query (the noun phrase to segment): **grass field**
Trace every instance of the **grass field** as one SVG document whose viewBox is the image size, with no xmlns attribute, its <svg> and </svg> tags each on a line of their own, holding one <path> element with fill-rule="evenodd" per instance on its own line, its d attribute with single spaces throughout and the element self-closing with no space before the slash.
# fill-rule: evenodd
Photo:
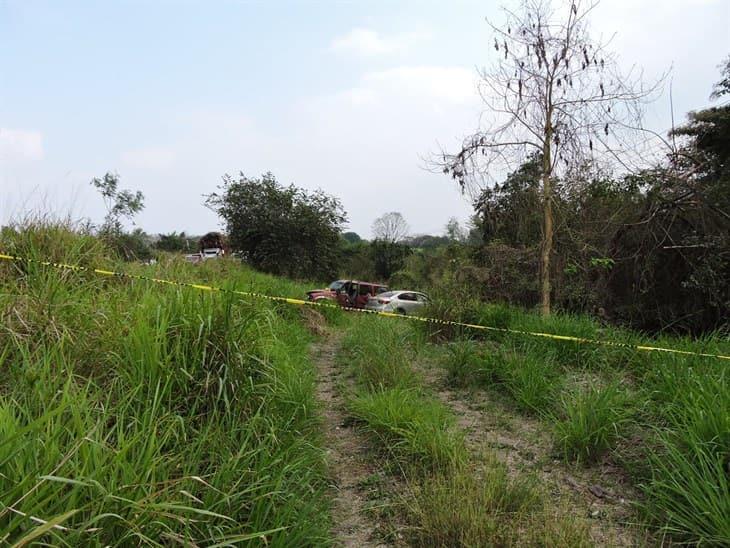
<svg viewBox="0 0 730 548">
<path fill-rule="evenodd" d="M 40 542 L 58 546 L 225 545 L 321 546 L 333 543 L 326 451 L 315 391 L 316 375 L 308 347 L 323 331 L 301 309 L 284 304 L 22 263 L 0 263 L 0 544 Z M 640 494 L 633 515 L 651 545 L 667 539 L 693 544 L 727 545 L 730 538 L 730 363 L 710 358 L 680 356 L 490 332 L 477 332 L 432 324 L 323 310 L 337 343 L 337 365 L 351 375 L 351 387 L 343 387 L 346 411 L 372 443 L 368 456 L 401 485 L 403 492 L 390 494 L 394 515 L 376 515 L 403 528 L 394 542 L 423 546 L 587 546 L 596 543 L 594 522 L 557 502 L 536 467 L 517 470 L 489 448 L 476 444 L 443 394 L 467 389 L 489 417 L 507 411 L 548 433 L 561 472 L 600 476 L 606 467 L 621 469 Z M 54 224 L 31 224 L 21 231 L 4 230 L 0 236 L 0 250 L 20 256 L 300 298 L 306 286 L 258 273 L 230 260 L 191 266 L 169 255 L 155 266 L 117 263 L 97 238 Z M 585 317 L 555 315 L 547 319 L 505 306 L 437 301 L 429 312 L 441 318 L 507 328 L 634 343 L 648 339 L 638 334 L 602 326 Z M 659 337 L 656 345 L 730 355 L 728 336 L 716 333 L 701 340 Z M 425 363 L 444 373 L 440 386 Z"/>
<path fill-rule="evenodd" d="M 426 324 L 427 335 L 446 346 L 439 359 L 452 385 L 477 387 L 505 395 L 520 412 L 537 416 L 553 434 L 555 448 L 567 462 L 589 467 L 600 467 L 601 460 L 619 464 L 643 493 L 639 513 L 647 528 L 659 537 L 668 533 L 676 541 L 725 546 L 730 540 L 730 361 L 559 341 L 504 334 L 488 334 L 447 331 Z M 544 332 L 620 342 L 648 344 L 705 353 L 730 355 L 729 336 L 719 333 L 695 340 L 666 336 L 654 338 L 603 326 L 587 318 L 556 314 L 546 319 L 504 306 L 478 305 L 452 311 L 452 318 L 519 330 Z M 449 305 L 440 303 L 443 312 Z"/>
<path fill-rule="evenodd" d="M 36 265 L 4 263 L 0 265 L 0 475 L 0 544 L 36 541 L 65 546 L 198 545 L 239 544 L 248 540 L 275 546 L 318 545 L 329 542 L 329 521 L 325 466 L 314 397 L 314 373 L 307 354 L 311 337 L 297 309 L 217 294 L 52 269 Z M 0 248 L 19 255 L 96 267 L 116 268 L 180 280 L 205 281 L 225 286 L 300 297 L 303 286 L 256 273 L 232 263 L 214 262 L 194 267 L 176 260 L 149 267 L 113 263 L 98 240 L 54 226 L 31 226 L 21 233 L 4 232 Z"/>
</svg>

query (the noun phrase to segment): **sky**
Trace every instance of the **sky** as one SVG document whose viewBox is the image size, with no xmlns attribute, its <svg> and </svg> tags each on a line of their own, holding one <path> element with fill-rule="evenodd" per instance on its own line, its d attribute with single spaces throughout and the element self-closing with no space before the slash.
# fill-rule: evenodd
<svg viewBox="0 0 730 548">
<path fill-rule="evenodd" d="M 477 128 L 481 107 L 477 91 L 477 69 L 494 61 L 490 30 L 484 18 L 499 24 L 501 14 L 498 2 L 457 1 L 290 2 L 176 1 L 123 2 L 0 0 L 0 225 L 37 210 L 100 222 L 106 209 L 89 182 L 109 171 L 119 174 L 122 188 L 143 191 L 146 205 L 135 224 L 152 234 L 180 231 L 197 234 L 220 228 L 220 219 L 203 205 L 204 195 L 215 191 L 225 173 L 255 177 L 270 170 L 281 183 L 322 190 L 339 198 L 349 215 L 348 229 L 370 238 L 373 220 L 387 211 L 401 211 L 412 233 L 441 234 L 449 218 L 468 219 L 472 206 L 448 177 L 428 169 L 428 158 L 442 149 L 452 150 Z M 647 125 L 663 133 L 671 126 L 669 83 L 678 124 L 688 111 L 707 107 L 712 86 L 719 78 L 718 66 L 730 53 L 730 0 L 604 0 L 593 13 L 592 26 L 596 35 L 608 39 L 624 67 L 641 66 L 650 80 L 671 69 L 664 93 L 647 111 Z"/>
</svg>

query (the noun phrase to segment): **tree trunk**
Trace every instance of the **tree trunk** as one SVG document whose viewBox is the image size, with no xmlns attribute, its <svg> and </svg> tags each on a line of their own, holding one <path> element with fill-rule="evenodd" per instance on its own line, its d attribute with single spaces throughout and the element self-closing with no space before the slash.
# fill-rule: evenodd
<svg viewBox="0 0 730 548">
<path fill-rule="evenodd" d="M 545 133 L 545 144 L 543 148 L 543 171 L 542 175 L 543 191 L 543 213 L 544 219 L 542 248 L 541 251 L 541 312 L 544 317 L 550 315 L 551 307 L 551 296 L 550 267 L 553 239 L 552 189 L 551 184 L 551 150 L 550 141 L 552 137 L 552 128 L 548 123 Z"/>
</svg>

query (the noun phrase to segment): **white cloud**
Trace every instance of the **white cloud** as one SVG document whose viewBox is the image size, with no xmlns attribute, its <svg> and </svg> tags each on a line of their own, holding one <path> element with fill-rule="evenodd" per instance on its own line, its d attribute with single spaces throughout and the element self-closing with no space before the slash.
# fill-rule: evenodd
<svg viewBox="0 0 730 548">
<path fill-rule="evenodd" d="M 336 38 L 332 41 L 331 50 L 339 52 L 353 52 L 360 55 L 367 56 L 389 54 L 404 51 L 419 42 L 427 40 L 431 37 L 431 33 L 422 30 L 409 32 L 386 37 L 371 29 L 355 28 L 345 35 Z"/>
<path fill-rule="evenodd" d="M 32 130 L 21 130 L 4 128 L 0 128 L 0 160 L 5 164 L 13 164 L 41 160 L 43 157 L 43 137 L 41 132 Z"/>
<path fill-rule="evenodd" d="M 408 97 L 442 101 L 447 101 L 451 103 L 461 104 L 474 100 L 476 96 L 476 76 L 474 71 L 464 67 L 452 66 L 402 66 L 386 70 L 367 73 L 363 76 L 363 83 L 366 89 L 371 88 L 378 91 L 382 94 L 393 94 L 404 95 Z"/>
<path fill-rule="evenodd" d="M 133 168 L 144 169 L 159 170 L 168 168 L 172 166 L 176 159 L 176 152 L 170 147 L 151 146 L 133 149 L 125 151 L 121 154 L 121 159 L 123 163 Z"/>
</svg>

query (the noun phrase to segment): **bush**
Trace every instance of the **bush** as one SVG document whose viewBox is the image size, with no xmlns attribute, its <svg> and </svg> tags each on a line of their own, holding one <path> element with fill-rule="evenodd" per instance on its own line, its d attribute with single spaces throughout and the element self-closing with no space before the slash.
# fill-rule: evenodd
<svg viewBox="0 0 730 548">
<path fill-rule="evenodd" d="M 506 368 L 504 355 L 498 350 L 492 347 L 484 348 L 478 342 L 471 339 L 450 342 L 447 347 L 448 352 L 442 362 L 447 371 L 447 381 L 455 387 L 479 386 L 484 388 L 504 379 Z"/>
<path fill-rule="evenodd" d="M 311 193 L 292 185 L 285 187 L 279 184 L 271 173 L 265 173 L 260 179 L 249 178 L 241 174 L 238 180 L 228 175 L 224 176 L 220 194 L 215 193 L 207 196 L 206 205 L 214 210 L 224 219 L 232 248 L 241 253 L 245 260 L 256 268 L 273 274 L 284 275 L 298 279 L 331 279 L 337 275 L 340 251 L 341 228 L 346 220 L 346 215 L 338 199 L 319 190 Z"/>
</svg>

